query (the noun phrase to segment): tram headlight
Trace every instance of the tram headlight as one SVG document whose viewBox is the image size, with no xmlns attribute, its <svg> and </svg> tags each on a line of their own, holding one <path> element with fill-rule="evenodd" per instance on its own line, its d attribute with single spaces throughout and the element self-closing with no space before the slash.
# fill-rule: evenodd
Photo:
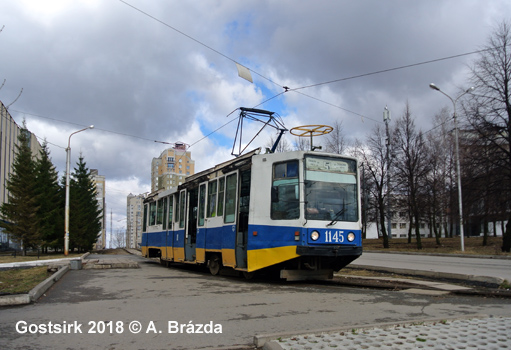
<svg viewBox="0 0 511 350">
<path fill-rule="evenodd" d="M 353 242 L 355 239 L 355 234 L 352 232 L 350 232 L 347 236 L 347 238 L 349 242 Z"/>
<path fill-rule="evenodd" d="M 318 240 L 320 235 L 319 236 L 319 232 L 317 231 L 312 231 L 310 235 L 310 238 L 314 241 Z"/>
</svg>

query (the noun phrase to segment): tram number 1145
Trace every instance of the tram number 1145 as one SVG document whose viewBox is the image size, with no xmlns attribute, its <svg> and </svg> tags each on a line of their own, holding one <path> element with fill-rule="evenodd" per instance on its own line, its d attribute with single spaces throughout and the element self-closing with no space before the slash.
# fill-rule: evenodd
<svg viewBox="0 0 511 350">
<path fill-rule="evenodd" d="M 333 231 L 325 231 L 325 243 L 343 243 L 344 241 L 344 237 L 342 233 L 344 231 L 334 231 L 334 233 L 331 232 Z"/>
</svg>

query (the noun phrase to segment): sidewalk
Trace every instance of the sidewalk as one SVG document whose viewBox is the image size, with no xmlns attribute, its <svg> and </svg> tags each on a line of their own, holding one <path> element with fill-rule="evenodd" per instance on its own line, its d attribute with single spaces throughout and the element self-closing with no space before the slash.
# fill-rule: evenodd
<svg viewBox="0 0 511 350">
<path fill-rule="evenodd" d="M 120 258 L 116 256 L 108 256 L 98 259 L 91 259 L 87 257 L 91 254 L 86 253 L 79 257 L 56 259 L 38 260 L 22 262 L 8 263 L 4 263 L 0 264 L 0 269 L 10 269 L 43 266 L 48 266 L 48 268 L 53 268 L 56 272 L 39 284 L 26 294 L 0 295 L 0 306 L 8 306 L 29 304 L 36 301 L 41 296 L 55 283 L 67 273 L 71 269 L 92 269 L 133 268 L 139 268 L 138 262 L 124 258 Z"/>
<path fill-rule="evenodd" d="M 304 335 L 276 335 L 256 336 L 254 340 L 257 347 L 263 346 L 263 350 L 284 350 L 351 349 L 367 349 L 371 350 L 388 349 L 436 349 L 440 350 L 455 349 L 476 349 L 480 350 L 493 349 L 511 349 L 511 317 L 496 318 L 480 316 L 475 318 L 465 319 L 429 321 L 418 323 L 393 324 L 334 330 L 302 333 Z"/>
</svg>

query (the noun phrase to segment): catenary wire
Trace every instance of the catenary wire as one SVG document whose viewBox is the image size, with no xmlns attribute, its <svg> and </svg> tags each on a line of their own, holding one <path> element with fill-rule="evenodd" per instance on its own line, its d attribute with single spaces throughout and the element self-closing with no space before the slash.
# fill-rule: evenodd
<svg viewBox="0 0 511 350">
<path fill-rule="evenodd" d="M 165 144 L 172 144 L 169 142 L 163 141 L 145 138 L 140 136 L 124 133 L 105 129 L 94 127 L 95 130 L 99 130 L 104 132 L 111 133 L 124 136 L 135 138 L 146 141 L 148 141 Z M 62 120 L 55 118 L 48 117 L 31 113 L 21 111 L 12 109 L 9 110 L 23 114 L 50 120 L 57 121 L 62 123 L 66 123 L 71 125 L 75 125 L 79 127 L 87 127 L 88 125 L 81 124 Z"/>
<path fill-rule="evenodd" d="M 330 106 L 361 117 L 363 122 L 363 118 L 382 124 L 381 121 L 371 118 L 321 99 L 307 94 L 298 92 L 300 90 L 340 82 L 393 71 L 410 68 L 418 66 L 442 61 L 461 57 L 493 50 L 496 48 L 489 48 L 465 53 L 459 54 L 430 60 L 376 71 L 357 75 L 308 85 L 303 86 L 296 88 L 288 88 L 247 67 L 251 72 L 272 83 L 286 90 L 256 105 L 254 108 L 262 105 L 286 92 L 291 91 L 299 93 L 304 96 Z M 119 0 L 119 1 L 146 16 L 175 31 L 193 41 L 201 45 L 227 59 L 235 63 L 239 63 L 237 61 L 214 48 L 174 27 L 146 12 L 123 0 Z M 193 145 L 209 136 L 231 122 L 222 125 L 222 126 L 193 144 Z"/>
<path fill-rule="evenodd" d="M 304 86 L 296 88 L 289 90 L 294 91 L 324 85 L 331 84 L 343 81 L 355 79 L 373 75 L 385 73 L 393 71 L 405 69 L 432 63 L 461 57 L 480 53 L 497 49 L 499 48 L 488 48 L 484 49 L 455 55 L 439 58 L 421 62 L 400 66 L 367 73 L 352 76 L 333 80 Z"/>
<path fill-rule="evenodd" d="M 169 28 L 204 47 L 231 61 L 237 64 L 241 64 L 234 59 L 221 52 L 214 48 L 176 28 L 161 20 L 146 12 L 123 0 L 119 0 L 119 1 L 135 10 L 148 17 Z M 269 78 L 251 69 L 247 68 L 253 73 L 266 80 L 278 86 L 282 87 L 282 85 L 277 83 Z"/>
</svg>

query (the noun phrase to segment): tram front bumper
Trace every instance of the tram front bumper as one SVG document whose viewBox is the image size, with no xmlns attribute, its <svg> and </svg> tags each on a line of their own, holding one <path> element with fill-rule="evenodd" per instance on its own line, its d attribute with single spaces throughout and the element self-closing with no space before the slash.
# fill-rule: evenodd
<svg viewBox="0 0 511 350">
<path fill-rule="evenodd" d="M 362 253 L 362 247 L 352 246 L 343 246 L 333 245 L 331 246 L 297 246 L 296 250 L 296 254 L 302 256 L 314 256 L 333 257 L 354 256 L 359 257 Z"/>
</svg>

